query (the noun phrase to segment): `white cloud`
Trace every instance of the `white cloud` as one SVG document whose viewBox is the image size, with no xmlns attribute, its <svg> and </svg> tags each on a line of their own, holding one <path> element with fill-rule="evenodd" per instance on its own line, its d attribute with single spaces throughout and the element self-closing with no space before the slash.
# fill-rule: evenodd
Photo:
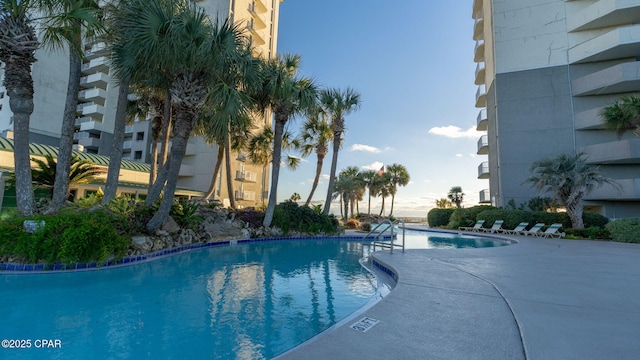
<svg viewBox="0 0 640 360">
<path fill-rule="evenodd" d="M 375 162 L 369 165 L 366 165 L 362 166 L 363 169 L 368 170 L 380 170 L 380 169 L 383 165 L 383 163 L 381 162 Z"/>
<path fill-rule="evenodd" d="M 441 136 L 444 136 L 448 138 L 472 138 L 476 139 L 480 136 L 482 132 L 477 131 L 474 125 L 468 129 L 464 131 L 460 128 L 456 126 L 450 125 L 448 126 L 438 127 L 434 127 L 429 129 L 428 133 Z"/>
<path fill-rule="evenodd" d="M 322 179 L 330 179 L 330 175 L 328 174 L 321 174 L 320 177 Z"/>
<path fill-rule="evenodd" d="M 454 155 L 457 157 L 463 157 L 463 155 L 458 153 L 459 154 Z"/>
<path fill-rule="evenodd" d="M 378 148 L 372 146 L 361 144 L 355 144 L 351 146 L 349 150 L 352 151 L 361 151 L 373 153 L 378 153 L 382 151 Z"/>
</svg>

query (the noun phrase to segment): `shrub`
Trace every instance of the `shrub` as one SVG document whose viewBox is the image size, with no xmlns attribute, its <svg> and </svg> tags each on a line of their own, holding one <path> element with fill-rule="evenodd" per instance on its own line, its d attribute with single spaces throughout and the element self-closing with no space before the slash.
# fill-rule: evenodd
<svg viewBox="0 0 640 360">
<path fill-rule="evenodd" d="M 346 224 L 346 228 L 351 229 L 357 229 L 360 227 L 360 223 L 357 219 L 351 218 L 349 219 L 348 219 Z"/>
<path fill-rule="evenodd" d="M 321 233 L 330 234 L 336 233 L 340 231 L 340 227 L 337 219 L 332 215 L 325 216 L 311 208 L 306 206 L 300 206 L 292 201 L 288 200 L 276 205 L 272 222 L 272 226 L 279 228 L 286 234 L 292 231 L 297 231 L 309 234 L 317 234 Z"/>
<path fill-rule="evenodd" d="M 611 233 L 611 237 L 613 241 L 621 242 L 636 243 L 640 243 L 640 218 L 628 218 L 624 219 L 621 219 L 609 222 L 606 226 L 606 229 Z"/>
<path fill-rule="evenodd" d="M 244 208 L 235 212 L 235 218 L 243 221 L 249 224 L 250 227 L 254 228 L 258 228 L 262 226 L 264 218 L 264 212 L 257 210 L 254 208 Z"/>
<path fill-rule="evenodd" d="M 360 230 L 368 232 L 370 232 L 372 228 L 371 223 L 367 222 L 364 222 L 360 223 Z"/>
<path fill-rule="evenodd" d="M 598 227 L 603 228 L 609 223 L 609 219 L 605 216 L 599 214 L 588 212 L 583 212 L 583 220 L 585 228 L 594 227 Z"/>
<path fill-rule="evenodd" d="M 580 239 L 611 239 L 611 235 L 609 231 L 604 228 L 596 226 L 592 226 L 594 227 L 590 227 L 582 229 L 575 229 L 571 228 L 564 230 L 568 236 L 574 237 Z"/>
<path fill-rule="evenodd" d="M 173 204 L 170 211 L 170 215 L 181 227 L 185 227 L 194 228 L 198 224 L 205 220 L 202 216 L 197 214 L 199 207 L 199 203 L 195 201 L 185 200 L 174 200 Z"/>
<path fill-rule="evenodd" d="M 454 208 L 435 208 L 430 210 L 427 216 L 427 222 L 430 227 L 442 227 L 447 225 L 454 211 Z"/>
</svg>

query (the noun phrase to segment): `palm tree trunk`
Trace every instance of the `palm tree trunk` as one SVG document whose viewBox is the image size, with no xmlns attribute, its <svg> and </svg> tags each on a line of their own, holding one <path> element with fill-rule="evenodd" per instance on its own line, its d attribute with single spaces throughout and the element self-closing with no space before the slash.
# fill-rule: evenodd
<svg viewBox="0 0 640 360">
<path fill-rule="evenodd" d="M 341 140 L 339 135 L 335 135 L 333 142 L 333 150 L 331 167 L 328 187 L 327 194 L 323 211 L 323 215 L 328 215 L 330 210 L 333 191 L 334 191 L 335 177 L 337 167 L 338 155 Z"/>
<path fill-rule="evenodd" d="M 207 193 L 204 198 L 208 200 L 214 197 L 215 190 L 215 186 L 217 179 L 218 174 L 219 174 L 223 159 L 224 159 L 224 147 L 218 144 L 217 159 L 211 181 L 210 187 Z"/>
<path fill-rule="evenodd" d="M 583 214 L 583 206 L 578 200 L 577 202 L 567 201 L 565 205 L 567 211 L 567 215 L 569 216 L 572 223 L 572 227 L 578 229 L 584 229 L 584 224 L 582 216 Z"/>
<path fill-rule="evenodd" d="M 308 198 L 305 203 L 305 206 L 309 206 L 315 191 L 318 185 L 322 169 L 324 157 L 326 156 L 319 154 L 318 153 L 317 158 L 316 172 L 315 176 L 311 191 Z"/>
<path fill-rule="evenodd" d="M 389 216 L 392 216 L 393 212 L 394 204 L 394 200 L 395 196 L 393 195 L 392 194 L 392 199 L 391 204 Z"/>
<path fill-rule="evenodd" d="M 368 192 L 368 210 L 367 214 L 369 215 L 372 213 L 370 213 L 371 197 L 371 193 L 369 189 Z"/>
<path fill-rule="evenodd" d="M 274 133 L 274 142 L 272 162 L 272 166 L 271 183 L 268 204 L 263 224 L 266 227 L 270 226 L 273 219 L 277 198 L 277 190 L 279 175 L 281 157 L 282 147 L 282 138 L 284 131 L 284 127 L 288 118 L 284 116 L 276 113 L 276 117 Z"/>
<path fill-rule="evenodd" d="M 162 137 L 163 141 L 159 158 L 160 159 L 158 167 L 160 168 L 166 164 L 169 151 L 168 147 L 169 147 L 170 134 L 171 124 L 171 96 L 168 89 L 165 95 L 164 106 Z"/>
<path fill-rule="evenodd" d="M 33 99 L 33 82 L 31 74 L 31 63 L 24 64 L 19 61 L 7 61 L 5 64 L 5 84 L 9 98 L 9 102 L 10 108 L 13 113 L 14 127 L 14 160 L 16 188 L 16 199 L 18 210 L 22 215 L 29 216 L 33 214 L 35 206 L 32 179 L 32 174 L 30 162 L 29 141 L 29 130 L 30 116 L 34 110 Z"/>
<path fill-rule="evenodd" d="M 168 158 L 166 162 L 160 169 L 153 185 L 149 188 L 147 196 L 145 200 L 145 205 L 150 206 L 158 199 L 161 193 L 165 186 L 167 180 L 169 169 L 171 165 L 171 158 Z M 186 153 L 186 147 L 185 150 Z"/>
<path fill-rule="evenodd" d="M 69 75 L 69 79 L 61 132 L 59 150 L 57 159 L 56 174 L 53 192 L 53 199 L 47 213 L 56 213 L 65 203 L 69 193 L 69 184 L 70 164 L 72 155 L 73 137 L 75 130 L 75 125 L 76 111 L 78 100 L 79 85 L 81 74 L 81 58 L 73 49 L 69 49 L 70 68 Z M 75 39 L 79 44 L 82 39 Z M 81 37 L 78 33 L 77 37 Z"/>
<path fill-rule="evenodd" d="M 180 167 L 186 151 L 187 143 L 193 127 L 194 117 L 188 110 L 178 111 L 176 118 L 175 131 L 168 161 L 168 169 L 166 177 L 166 185 L 164 195 L 162 201 L 158 210 L 146 226 L 148 232 L 152 233 L 159 229 L 166 219 L 171 209 L 179 175 Z"/>
<path fill-rule="evenodd" d="M 231 208 L 234 209 L 236 208 L 235 199 L 233 191 L 232 177 L 231 170 L 231 164 L 230 159 L 231 155 L 230 144 L 231 138 L 230 140 L 230 135 L 227 135 L 227 140 L 225 144 L 225 151 L 226 155 L 225 160 L 225 165 L 227 181 L 227 189 Z"/>
<path fill-rule="evenodd" d="M 127 99 L 129 91 L 129 82 L 127 80 L 120 82 L 119 86 L 118 99 L 115 117 L 113 140 L 108 170 L 102 204 L 106 204 L 115 199 L 116 195 L 122 159 L 122 153 L 125 131 Z"/>
<path fill-rule="evenodd" d="M 382 215 L 384 211 L 385 202 L 385 198 L 386 197 L 382 196 L 382 200 L 381 209 L 379 215 L 379 216 L 383 216 Z"/>
</svg>

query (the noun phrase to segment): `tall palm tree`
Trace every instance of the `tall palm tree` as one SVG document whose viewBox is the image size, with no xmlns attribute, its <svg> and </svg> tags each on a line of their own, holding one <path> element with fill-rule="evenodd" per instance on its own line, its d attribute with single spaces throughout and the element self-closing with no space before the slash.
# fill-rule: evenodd
<svg viewBox="0 0 640 360">
<path fill-rule="evenodd" d="M 354 214 L 355 202 L 362 187 L 362 181 L 358 174 L 358 167 L 348 167 L 340 172 L 335 182 L 336 184 L 334 191 L 333 198 L 340 198 L 341 202 L 344 207 L 344 211 L 343 216 L 345 220 L 349 218 L 349 210 L 351 207 L 351 215 L 353 218 Z"/>
<path fill-rule="evenodd" d="M 233 114 L 244 96 L 238 93 L 236 85 L 227 83 L 228 75 L 246 76 L 251 73 L 250 67 L 253 63 L 253 58 L 246 56 L 251 52 L 246 50 L 248 41 L 241 33 L 238 28 L 227 21 L 213 24 L 202 8 L 186 0 L 131 0 L 126 3 L 127 16 L 123 17 L 120 27 L 124 34 L 121 45 L 130 55 L 131 62 L 113 62 L 122 74 L 145 73 L 158 71 L 173 79 L 171 87 L 171 99 L 175 113 L 174 136 L 168 160 L 150 193 L 157 197 L 161 185 L 156 186 L 161 181 L 164 185 L 164 194 L 158 211 L 147 224 L 147 231 L 152 232 L 160 227 L 168 215 L 172 205 L 181 163 L 195 122 L 208 97 L 229 100 L 217 102 L 221 105 L 219 110 L 226 114 Z"/>
<path fill-rule="evenodd" d="M 636 136 L 640 136 L 640 97 L 636 95 L 631 95 L 623 97 L 615 102 L 603 108 L 600 115 L 605 121 L 605 127 L 610 130 L 615 131 L 619 137 L 625 132 L 631 128 L 635 128 L 633 131 Z"/>
<path fill-rule="evenodd" d="M 297 76 L 300 60 L 299 55 L 287 55 L 264 61 L 262 73 L 263 80 L 261 86 L 255 90 L 255 96 L 259 109 L 264 112 L 270 110 L 274 113 L 275 120 L 271 183 L 268 205 L 263 223 L 264 226 L 270 226 L 277 201 L 277 194 L 282 148 L 282 139 L 286 124 L 294 116 L 305 113 L 315 106 L 317 99 L 317 87 L 311 78 Z"/>
<path fill-rule="evenodd" d="M 43 9 L 46 15 L 43 28 L 43 44 L 53 49 L 66 49 L 69 54 L 69 73 L 65 106 L 62 122 L 56 174 L 57 178 L 53 191 L 53 197 L 50 207 L 46 212 L 55 212 L 64 204 L 67 198 L 69 183 L 70 162 L 72 157 L 73 137 L 75 130 L 76 109 L 78 104 L 78 95 L 80 84 L 82 60 L 84 53 L 83 39 L 94 37 L 104 33 L 104 25 L 102 21 L 102 11 L 96 0 L 60 0 L 48 3 Z"/>
<path fill-rule="evenodd" d="M 367 170 L 360 173 L 361 178 L 364 185 L 368 191 L 368 203 L 367 214 L 370 215 L 370 211 L 371 199 L 372 196 L 378 196 L 375 194 L 374 187 L 374 182 L 377 175 L 375 171 L 373 170 Z"/>
<path fill-rule="evenodd" d="M 328 145 L 332 137 L 332 133 L 325 114 L 319 108 L 312 113 L 302 127 L 302 132 L 299 137 L 300 148 L 303 158 L 315 152 L 317 160 L 316 163 L 316 170 L 314 179 L 310 193 L 304 205 L 309 206 L 319 182 L 322 170 L 323 163 L 329 149 Z"/>
<path fill-rule="evenodd" d="M 333 133 L 333 150 L 330 177 L 323 215 L 328 215 L 330 208 L 335 178 L 337 167 L 338 153 L 342 143 L 342 135 L 346 129 L 345 124 L 345 116 L 358 109 L 361 105 L 360 98 L 360 94 L 348 87 L 344 92 L 338 89 L 331 89 L 323 90 L 320 95 L 320 101 L 321 105 L 331 118 L 331 129 Z"/>
<path fill-rule="evenodd" d="M 462 188 L 459 186 L 453 186 L 449 191 L 448 195 L 447 193 L 447 198 L 455 204 L 457 208 L 461 208 L 461 202 L 462 204 L 464 197 L 465 193 L 464 195 Z"/>
<path fill-rule="evenodd" d="M 382 216 L 384 212 L 385 208 L 385 201 L 386 197 L 390 196 L 392 190 L 391 177 L 388 172 L 384 172 L 383 174 L 377 175 L 374 184 L 375 194 L 379 195 L 382 199 L 381 207 L 379 215 Z"/>
<path fill-rule="evenodd" d="M 34 89 L 31 68 L 36 59 L 34 54 L 40 45 L 33 24 L 33 20 L 29 14 L 35 5 L 34 1 L 26 0 L 0 0 L 0 60 L 4 65 L 4 80 L 3 84 L 7 90 L 10 108 L 13 113 L 14 127 L 14 165 L 16 177 L 16 199 L 19 213 L 29 216 L 33 214 L 35 207 L 33 188 L 31 181 L 32 175 L 30 163 L 29 142 L 29 129 L 30 117 L 34 108 L 33 99 Z"/>
<path fill-rule="evenodd" d="M 563 203 L 571 220 L 573 228 L 585 228 L 582 217 L 583 211 L 582 198 L 596 188 L 606 183 L 619 187 L 615 181 L 605 177 L 598 167 L 587 163 L 586 155 L 582 152 L 574 155 L 560 154 L 554 158 L 547 158 L 534 162 L 531 166 L 531 171 L 533 175 L 525 180 L 542 193 L 551 193 Z"/>
<path fill-rule="evenodd" d="M 408 185 L 410 180 L 410 176 L 407 170 L 403 165 L 397 164 L 393 164 L 388 166 L 386 170 L 390 175 L 391 189 L 390 193 L 392 197 L 391 207 L 390 211 L 389 216 L 392 216 L 393 212 L 395 195 L 397 191 L 397 186 L 404 186 Z"/>
</svg>

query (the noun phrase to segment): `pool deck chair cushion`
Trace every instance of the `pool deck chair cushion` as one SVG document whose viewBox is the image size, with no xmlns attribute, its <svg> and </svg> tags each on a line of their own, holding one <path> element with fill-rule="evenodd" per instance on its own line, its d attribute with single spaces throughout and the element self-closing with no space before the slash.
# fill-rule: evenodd
<svg viewBox="0 0 640 360">
<path fill-rule="evenodd" d="M 482 228 L 481 230 L 485 232 L 494 233 L 498 233 L 503 231 L 505 229 L 502 229 L 502 224 L 505 222 L 502 220 L 496 220 L 492 226 L 491 228 L 486 229 Z"/>
<path fill-rule="evenodd" d="M 529 224 L 528 222 L 522 222 L 512 230 L 506 229 L 504 231 L 505 233 L 513 235 L 521 234 L 526 228 Z"/>
<path fill-rule="evenodd" d="M 537 236 L 541 234 L 541 229 L 546 225 L 543 223 L 536 223 L 531 229 L 520 232 L 520 234 L 528 236 L 528 235 Z"/>
<path fill-rule="evenodd" d="M 559 232 L 559 230 L 562 226 L 562 224 L 556 223 L 550 225 L 543 233 L 539 234 L 539 236 L 547 238 L 552 237 L 556 237 L 560 238 L 565 236 L 566 234 L 563 232 Z"/>
<path fill-rule="evenodd" d="M 457 229 L 464 231 L 476 231 L 474 232 L 482 231 L 482 225 L 484 224 L 485 220 L 478 220 L 474 226 L 472 227 L 460 227 Z"/>
</svg>

